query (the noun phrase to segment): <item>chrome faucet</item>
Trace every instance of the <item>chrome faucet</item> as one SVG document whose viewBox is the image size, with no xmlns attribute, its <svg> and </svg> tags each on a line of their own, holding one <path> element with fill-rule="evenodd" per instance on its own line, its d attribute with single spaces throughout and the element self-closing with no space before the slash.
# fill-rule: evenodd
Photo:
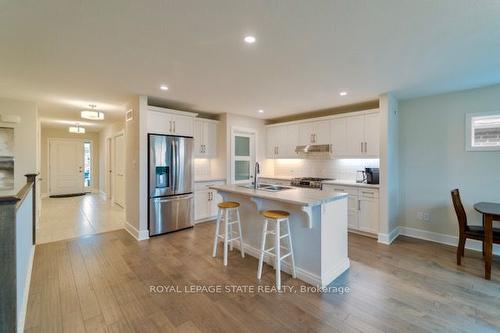
<svg viewBox="0 0 500 333">
<path fill-rule="evenodd" d="M 253 186 L 254 184 L 254 189 L 257 189 L 258 187 L 258 175 L 260 172 L 260 167 L 258 162 L 255 163 L 254 174 L 254 179 Z"/>
</svg>

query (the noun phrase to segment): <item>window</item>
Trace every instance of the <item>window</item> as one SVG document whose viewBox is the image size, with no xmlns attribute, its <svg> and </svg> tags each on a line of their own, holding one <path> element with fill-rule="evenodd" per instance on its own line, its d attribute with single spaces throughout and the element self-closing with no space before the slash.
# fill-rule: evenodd
<svg viewBox="0 0 500 333">
<path fill-rule="evenodd" d="M 500 111 L 495 112 L 467 114 L 466 119 L 466 149 L 470 151 L 490 151 L 495 150 L 500 151 Z"/>
<path fill-rule="evenodd" d="M 238 131 L 234 130 L 232 137 L 232 172 L 233 178 L 232 176 L 233 183 L 247 183 L 253 180 L 253 166 L 255 162 L 254 150 L 254 133 L 243 131 Z"/>
<path fill-rule="evenodd" d="M 92 183 L 92 175 L 91 171 L 92 157 L 92 151 L 91 142 L 85 142 L 83 143 L 84 147 L 84 187 L 86 188 L 91 187 Z"/>
</svg>

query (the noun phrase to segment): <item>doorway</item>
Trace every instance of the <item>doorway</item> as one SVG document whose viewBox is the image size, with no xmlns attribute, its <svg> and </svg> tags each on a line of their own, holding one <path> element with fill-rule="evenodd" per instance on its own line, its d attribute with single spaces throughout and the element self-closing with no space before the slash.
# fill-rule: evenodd
<svg viewBox="0 0 500 333">
<path fill-rule="evenodd" d="M 256 131 L 252 129 L 233 128 L 231 132 L 231 180 L 233 184 L 253 182 L 254 167 L 256 160 L 256 146 L 255 141 L 256 135 Z"/>
<path fill-rule="evenodd" d="M 84 179 L 84 160 L 85 156 L 84 149 L 84 144 L 81 140 L 65 139 L 49 139 L 49 164 L 48 168 L 49 184 L 49 195 L 67 195 L 84 193 L 85 184 Z M 89 178 L 92 172 L 91 162 L 89 168 Z M 88 182 L 92 181 L 90 177 Z"/>
<path fill-rule="evenodd" d="M 125 142 L 124 133 L 122 132 L 114 136 L 113 163 L 113 171 L 114 177 L 113 182 L 114 186 L 112 191 L 113 195 L 113 202 L 120 206 L 124 208 L 125 206 Z"/>
<path fill-rule="evenodd" d="M 113 197 L 113 161 L 112 155 L 113 151 L 112 139 L 113 138 L 110 137 L 106 138 L 106 164 L 105 169 L 106 173 L 105 186 L 106 197 L 111 200 Z"/>
</svg>

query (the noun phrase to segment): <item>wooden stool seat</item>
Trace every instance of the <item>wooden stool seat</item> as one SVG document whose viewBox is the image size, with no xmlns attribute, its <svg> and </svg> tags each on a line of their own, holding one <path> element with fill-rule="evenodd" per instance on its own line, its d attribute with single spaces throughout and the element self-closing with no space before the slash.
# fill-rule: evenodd
<svg viewBox="0 0 500 333">
<path fill-rule="evenodd" d="M 290 214 L 289 212 L 278 210 L 266 210 L 262 212 L 262 214 L 263 216 L 270 219 L 280 219 L 287 218 Z"/>
<path fill-rule="evenodd" d="M 236 208 L 240 206 L 240 203 L 231 201 L 226 201 L 228 202 L 222 202 L 218 204 L 218 207 L 222 209 Z"/>
</svg>

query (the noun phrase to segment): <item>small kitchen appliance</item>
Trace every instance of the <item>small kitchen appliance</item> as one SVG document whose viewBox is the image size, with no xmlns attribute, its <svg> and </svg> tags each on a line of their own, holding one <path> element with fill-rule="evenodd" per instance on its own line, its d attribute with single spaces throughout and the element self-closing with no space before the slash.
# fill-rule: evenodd
<svg viewBox="0 0 500 333">
<path fill-rule="evenodd" d="M 366 182 L 368 184 L 379 184 L 379 168 L 365 168 Z"/>
</svg>

